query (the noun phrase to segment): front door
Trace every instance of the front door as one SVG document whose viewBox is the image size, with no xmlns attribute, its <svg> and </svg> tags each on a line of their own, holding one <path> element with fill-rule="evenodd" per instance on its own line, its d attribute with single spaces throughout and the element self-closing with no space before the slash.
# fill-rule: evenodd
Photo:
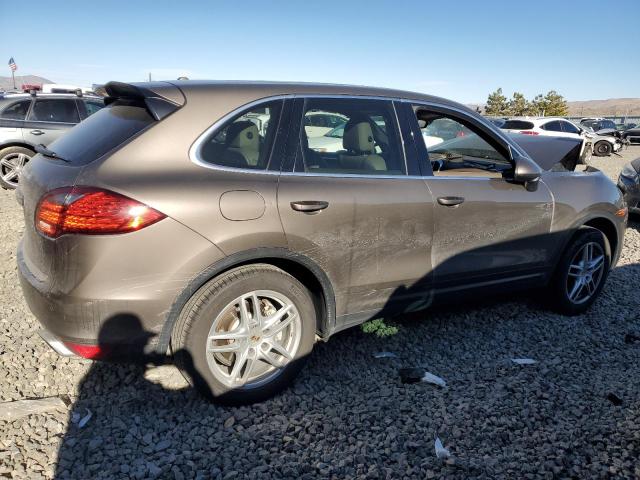
<svg viewBox="0 0 640 480">
<path fill-rule="evenodd" d="M 289 155 L 296 159 L 290 169 L 281 174 L 278 192 L 278 205 L 289 248 L 312 259 L 326 272 L 334 287 L 338 320 L 343 326 L 395 310 L 401 305 L 423 306 L 430 300 L 432 225 L 433 205 L 431 196 L 419 175 L 409 175 L 394 104 L 390 101 L 346 98 L 311 98 L 297 100 L 290 136 Z M 332 132 L 331 142 L 316 142 L 301 126 L 307 124 L 306 117 L 316 115 L 318 111 L 344 118 L 344 124 Z"/>
<path fill-rule="evenodd" d="M 417 148 L 426 161 L 421 164 L 428 175 L 425 181 L 435 201 L 432 258 L 437 289 L 454 291 L 460 288 L 492 282 L 541 279 L 556 247 L 550 233 L 553 210 L 552 194 L 542 181 L 536 191 L 529 191 L 522 185 L 508 180 L 512 166 L 509 154 L 504 144 L 487 125 L 473 116 L 441 106 L 415 105 L 413 109 L 418 120 L 413 128 L 422 127 L 423 138 L 442 140 L 418 143 Z M 452 137 L 450 131 L 463 132 Z"/>
</svg>

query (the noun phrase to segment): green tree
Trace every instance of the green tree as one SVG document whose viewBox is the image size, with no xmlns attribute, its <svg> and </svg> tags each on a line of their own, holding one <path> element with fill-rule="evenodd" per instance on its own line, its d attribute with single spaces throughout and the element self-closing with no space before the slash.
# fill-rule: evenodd
<svg viewBox="0 0 640 480">
<path fill-rule="evenodd" d="M 548 107 L 545 98 L 542 94 L 538 94 L 529 104 L 529 115 L 540 116 L 544 116 Z"/>
<path fill-rule="evenodd" d="M 555 90 L 551 90 L 545 95 L 544 100 L 546 104 L 545 116 L 568 116 L 568 106 L 566 101 L 562 95 L 558 94 Z"/>
<path fill-rule="evenodd" d="M 495 92 L 489 94 L 485 108 L 485 114 L 491 116 L 500 116 L 508 114 L 508 102 L 506 97 L 504 96 L 501 88 L 498 88 Z"/>
<path fill-rule="evenodd" d="M 510 115 L 517 116 L 521 116 L 529 114 L 529 103 L 522 93 L 514 92 L 512 99 L 508 103 L 508 110 Z"/>
</svg>

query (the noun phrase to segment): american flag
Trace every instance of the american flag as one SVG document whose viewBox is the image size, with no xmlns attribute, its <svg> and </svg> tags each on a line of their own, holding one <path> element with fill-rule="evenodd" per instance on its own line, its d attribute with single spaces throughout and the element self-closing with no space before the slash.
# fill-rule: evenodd
<svg viewBox="0 0 640 480">
<path fill-rule="evenodd" d="M 15 62 L 13 57 L 11 57 L 8 64 L 10 68 L 12 71 L 16 71 L 17 69 L 17 65 Z"/>
</svg>

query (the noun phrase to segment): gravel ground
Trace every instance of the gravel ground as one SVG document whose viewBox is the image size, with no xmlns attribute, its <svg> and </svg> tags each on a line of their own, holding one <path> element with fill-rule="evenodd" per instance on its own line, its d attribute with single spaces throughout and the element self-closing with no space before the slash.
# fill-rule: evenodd
<svg viewBox="0 0 640 480">
<path fill-rule="evenodd" d="M 15 246 L 23 228 L 21 214 L 12 193 L 1 191 L 0 202 L 0 402 L 56 396 L 65 402 L 61 408 L 11 421 L 0 421 L 0 477 L 15 478 L 349 478 L 557 478 L 640 477 L 640 361 L 640 343 L 624 343 L 625 334 L 640 331 L 637 288 L 640 283 L 640 223 L 630 223 L 621 260 L 613 271 L 600 299 L 586 315 L 568 319 L 543 310 L 529 295 L 432 311 L 401 323 L 399 334 L 383 340 L 353 328 L 318 346 L 294 387 L 276 398 L 252 407 L 227 408 L 208 404 L 183 385 L 171 367 L 152 368 L 103 364 L 58 357 L 37 336 L 38 325 L 24 303 L 16 276 Z M 398 367 L 422 365 L 447 381 L 446 389 L 423 383 L 406 385 L 399 382 Z M 640 154 L 637 146 L 618 156 L 592 161 L 614 179 L 624 163 Z M 438 436 L 454 457 L 445 462 L 435 457 L 434 438 Z M 371 355 L 381 350 L 395 352 L 399 358 L 374 359 Z M 529 357 L 538 361 L 532 365 L 515 365 L 510 358 Z M 0 419 L 8 410 L 7 403 L 0 405 Z"/>
</svg>

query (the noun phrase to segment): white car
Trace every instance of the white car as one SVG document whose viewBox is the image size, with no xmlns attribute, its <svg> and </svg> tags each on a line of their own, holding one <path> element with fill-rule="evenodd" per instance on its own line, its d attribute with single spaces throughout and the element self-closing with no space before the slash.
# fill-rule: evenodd
<svg viewBox="0 0 640 480">
<path fill-rule="evenodd" d="M 339 126 L 345 124 L 348 118 L 342 115 L 335 113 L 311 110 L 305 114 L 304 120 L 305 130 L 308 138 L 320 137 Z"/>
<path fill-rule="evenodd" d="M 515 117 L 507 120 L 501 128 L 510 132 L 528 135 L 538 135 L 562 137 L 581 138 L 583 142 L 580 156 L 583 161 L 588 161 L 594 152 L 594 146 L 596 141 L 609 141 L 606 137 L 599 138 L 599 137 L 565 119 L 557 117 Z"/>
</svg>

